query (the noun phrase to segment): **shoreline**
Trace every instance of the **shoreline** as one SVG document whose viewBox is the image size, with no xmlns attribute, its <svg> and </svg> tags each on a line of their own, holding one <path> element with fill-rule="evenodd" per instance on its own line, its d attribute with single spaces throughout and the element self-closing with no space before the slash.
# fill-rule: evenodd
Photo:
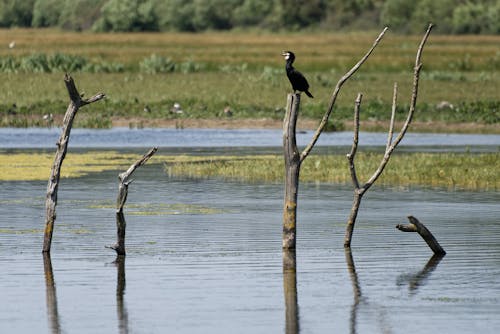
<svg viewBox="0 0 500 334">
<path fill-rule="evenodd" d="M 246 119 L 225 118 L 211 119 L 158 119 L 136 118 L 112 118 L 112 127 L 125 127 L 138 128 L 142 127 L 163 128 L 197 128 L 240 129 L 282 129 L 283 120 L 267 118 Z M 423 122 L 413 121 L 410 126 L 409 130 L 415 132 L 444 133 L 483 134 L 500 134 L 500 124 L 460 123 L 452 123 L 432 121 L 433 122 Z M 360 127 L 361 131 L 374 132 L 387 132 L 389 121 L 360 121 Z M 319 124 L 319 120 L 307 119 L 299 119 L 297 125 L 297 130 L 315 130 Z M 341 121 L 340 131 L 352 131 L 352 121 Z M 403 122 L 395 122 L 395 128 L 397 132 L 401 127 Z"/>
</svg>

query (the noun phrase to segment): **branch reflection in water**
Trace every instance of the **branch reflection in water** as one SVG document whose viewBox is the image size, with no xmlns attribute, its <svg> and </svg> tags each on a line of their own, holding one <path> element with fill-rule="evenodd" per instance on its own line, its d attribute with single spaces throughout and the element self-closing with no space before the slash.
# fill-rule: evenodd
<svg viewBox="0 0 500 334">
<path fill-rule="evenodd" d="M 125 305 L 124 298 L 124 294 L 126 285 L 125 264 L 125 255 L 117 255 L 114 263 L 117 268 L 117 276 L 116 299 L 119 334 L 126 334 L 129 332 L 128 327 L 128 313 Z"/>
<path fill-rule="evenodd" d="M 47 316 L 50 333 L 54 334 L 58 334 L 62 332 L 60 324 L 57 303 L 57 299 L 56 290 L 53 272 L 51 260 L 50 253 L 45 252 L 43 255 L 44 271 L 46 287 L 46 298 Z"/>
<path fill-rule="evenodd" d="M 350 333 L 352 334 L 357 333 L 356 327 L 357 321 L 357 317 L 358 309 L 362 295 L 360 286 L 352 254 L 351 248 L 345 248 L 345 255 L 347 267 L 351 281 L 353 292 L 354 301 L 351 308 L 350 325 Z"/>
<path fill-rule="evenodd" d="M 445 255 L 438 254 L 434 254 L 428 261 L 424 267 L 419 271 L 415 273 L 406 274 L 402 274 L 398 277 L 396 282 L 397 286 L 402 286 L 408 283 L 409 295 L 411 296 L 417 294 L 418 288 L 424 285 L 432 273 L 436 268 Z"/>
<path fill-rule="evenodd" d="M 284 288 L 285 310 L 285 334 L 296 334 L 300 332 L 299 321 L 299 311 L 297 295 L 296 263 L 296 255 L 295 250 L 289 250 L 283 249 L 283 284 Z"/>
<path fill-rule="evenodd" d="M 360 306 L 366 306 L 366 311 L 376 313 L 375 319 L 377 319 L 380 332 L 385 333 L 392 333 L 391 327 L 387 319 L 387 314 L 384 307 L 375 303 L 369 303 L 367 298 L 362 296 L 361 286 L 358 277 L 352 253 L 350 248 L 345 248 L 345 255 L 347 267 L 351 281 L 353 292 L 354 301 L 351 308 L 350 321 L 350 333 L 353 334 L 357 333 L 357 326 L 359 322 L 358 317 Z"/>
</svg>

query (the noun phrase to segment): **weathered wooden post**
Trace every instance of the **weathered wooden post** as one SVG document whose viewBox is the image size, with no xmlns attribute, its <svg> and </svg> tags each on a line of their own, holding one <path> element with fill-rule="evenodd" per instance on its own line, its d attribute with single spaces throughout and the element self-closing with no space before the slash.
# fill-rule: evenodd
<svg viewBox="0 0 500 334">
<path fill-rule="evenodd" d="M 420 72 L 422 67 L 421 58 L 424 46 L 433 26 L 434 25 L 430 24 L 417 50 L 414 69 L 412 95 L 406 121 L 405 122 L 397 137 L 393 139 L 395 114 L 397 101 L 397 83 L 394 84 L 391 119 L 388 134 L 385 152 L 378 168 L 367 182 L 361 185 L 358 179 L 355 167 L 354 159 L 357 151 L 359 135 L 359 120 L 360 106 L 363 94 L 359 93 L 355 101 L 354 116 L 354 131 L 353 142 L 351 150 L 347 155 L 351 177 L 354 188 L 354 196 L 353 203 L 350 215 L 346 225 L 346 230 L 344 238 L 344 247 L 350 247 L 356 219 L 362 197 L 380 176 L 388 163 L 392 153 L 403 138 L 412 120 L 416 105 Z"/>
<path fill-rule="evenodd" d="M 285 163 L 285 189 L 283 219 L 283 230 L 282 245 L 283 249 L 294 249 L 296 246 L 296 223 L 297 203 L 298 187 L 301 163 L 307 158 L 324 129 L 333 110 L 336 100 L 341 89 L 345 82 L 354 75 L 354 74 L 368 58 L 379 43 L 388 28 L 385 28 L 378 36 L 369 50 L 345 75 L 340 78 L 335 87 L 331 96 L 329 105 L 320 123 L 311 140 L 300 154 L 296 144 L 296 126 L 300 104 L 300 94 L 288 94 L 287 99 L 287 107 L 284 120 L 283 131 L 283 140 Z"/>
<path fill-rule="evenodd" d="M 285 303 L 285 334 L 296 334 L 300 332 L 299 319 L 299 313 L 297 291 L 296 264 L 296 255 L 295 250 L 284 250 L 283 251 L 283 279 Z"/>
<path fill-rule="evenodd" d="M 116 215 L 117 233 L 117 243 L 111 246 L 105 246 L 108 248 L 114 249 L 118 255 L 126 255 L 125 248 L 125 244 L 126 222 L 123 213 L 123 208 L 127 198 L 128 192 L 128 186 L 134 180 L 129 180 L 130 177 L 136 169 L 144 164 L 154 155 L 158 148 L 154 147 L 147 152 L 143 157 L 131 165 L 127 171 L 120 173 L 118 177 L 120 182 L 119 185 L 119 189 L 117 199 Z"/>
<path fill-rule="evenodd" d="M 444 249 L 440 245 L 437 240 L 424 224 L 423 224 L 416 218 L 412 216 L 408 216 L 410 223 L 408 224 L 397 224 L 396 228 L 404 232 L 417 232 L 424 240 L 431 249 L 436 255 L 445 255 L 446 253 Z"/>
<path fill-rule="evenodd" d="M 73 80 L 69 74 L 65 74 L 64 81 L 69 94 L 70 100 L 63 122 L 62 132 L 57 144 L 57 149 L 50 175 L 47 188 L 46 201 L 46 213 L 43 252 L 50 252 L 55 219 L 56 219 L 57 194 L 62 164 L 66 154 L 71 130 L 74 118 L 80 107 L 100 100 L 106 96 L 102 92 L 88 99 L 84 100 L 77 90 Z"/>
<path fill-rule="evenodd" d="M 301 162 L 300 155 L 296 143 L 296 126 L 300 104 L 300 94 L 288 94 L 287 99 L 287 106 L 283 129 L 283 140 L 285 167 L 285 189 L 283 219 L 283 226 L 282 247 L 285 249 L 294 249 L 296 245 L 296 226 L 297 196 L 298 192 L 300 168 Z"/>
</svg>

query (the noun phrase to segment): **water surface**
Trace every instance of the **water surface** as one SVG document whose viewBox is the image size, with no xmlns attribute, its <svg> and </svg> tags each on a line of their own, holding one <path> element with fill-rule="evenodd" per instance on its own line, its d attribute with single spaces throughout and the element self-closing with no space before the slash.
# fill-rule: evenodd
<svg viewBox="0 0 500 334">
<path fill-rule="evenodd" d="M 197 180 L 170 178 L 164 174 L 161 165 L 145 165 L 134 174 L 125 211 L 127 223 L 127 259 L 115 263 L 114 252 L 103 247 L 116 241 L 114 206 L 117 190 L 117 170 L 61 181 L 51 259 L 45 262 L 41 254 L 46 182 L 1 182 L 0 205 L 0 333 L 9 333 L 271 333 L 497 333 L 500 329 L 500 194 L 496 192 L 472 193 L 413 188 L 407 189 L 373 187 L 363 200 L 354 236 L 352 253 L 346 253 L 342 246 L 344 225 L 351 206 L 352 192 L 349 186 L 321 184 L 300 184 L 297 254 L 282 253 L 281 247 L 281 222 L 282 188 L 281 184 L 250 184 L 217 180 Z M 430 250 L 415 233 L 401 233 L 393 227 L 411 214 L 420 219 L 435 235 L 448 254 L 443 258 L 433 258 Z"/>
</svg>

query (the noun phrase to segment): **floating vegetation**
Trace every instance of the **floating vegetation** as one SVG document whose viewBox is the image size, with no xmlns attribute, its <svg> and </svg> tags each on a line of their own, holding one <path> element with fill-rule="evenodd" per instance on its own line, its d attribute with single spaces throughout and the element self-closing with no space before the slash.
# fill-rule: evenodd
<svg viewBox="0 0 500 334">
<path fill-rule="evenodd" d="M 180 203 L 141 203 L 139 204 L 129 204 L 125 205 L 126 215 L 149 216 L 176 215 L 201 215 L 218 214 L 228 212 L 221 209 L 208 207 L 200 205 Z M 100 209 L 115 209 L 115 205 L 107 202 L 106 204 L 90 205 L 89 208 Z"/>
</svg>

